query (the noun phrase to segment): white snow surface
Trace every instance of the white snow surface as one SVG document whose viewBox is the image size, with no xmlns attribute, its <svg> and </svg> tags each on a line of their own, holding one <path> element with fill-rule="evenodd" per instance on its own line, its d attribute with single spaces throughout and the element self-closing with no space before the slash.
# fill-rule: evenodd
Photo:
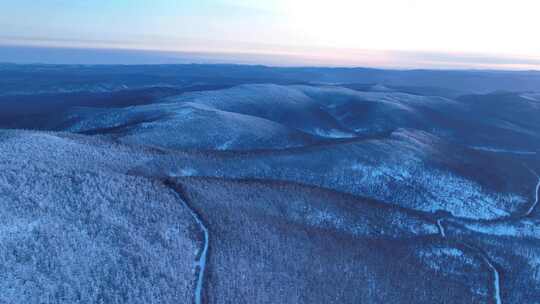
<svg viewBox="0 0 540 304">
<path fill-rule="evenodd" d="M 114 138 L 124 143 L 177 149 L 188 148 L 194 148 L 214 150 L 222 150 L 226 149 L 235 150 L 273 148 L 282 148 L 305 145 L 309 136 L 299 131 L 264 118 L 219 110 L 204 105 L 188 102 L 179 103 L 164 103 L 130 107 L 119 109 L 100 109 L 80 108 L 71 112 L 67 121 L 75 121 L 66 130 L 72 132 L 86 132 L 94 130 L 117 128 L 110 133 Z"/>
<path fill-rule="evenodd" d="M 124 168 L 120 164 L 144 162 L 145 156 L 138 156 L 127 148 L 111 145 L 105 146 L 90 142 L 85 143 L 59 134 L 19 131 L 1 131 L 0 136 L 0 263 L 2 269 L 0 276 L 0 303 L 179 303 L 194 298 L 195 268 L 194 264 L 199 245 L 190 227 L 196 223 L 170 189 L 159 182 L 123 174 Z"/>
</svg>

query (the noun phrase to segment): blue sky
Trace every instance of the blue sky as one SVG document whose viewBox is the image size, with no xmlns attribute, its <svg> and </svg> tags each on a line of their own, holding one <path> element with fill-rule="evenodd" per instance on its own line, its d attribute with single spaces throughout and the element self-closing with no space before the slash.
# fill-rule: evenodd
<svg viewBox="0 0 540 304">
<path fill-rule="evenodd" d="M 261 64 L 308 65 L 329 65 L 397 67 L 484 68 L 539 68 L 540 52 L 540 41 L 537 37 L 540 21 L 537 14 L 540 10 L 540 1 L 534 0 L 452 0 L 336 0 L 330 1 L 312 0 L 93 0 L 19 0 L 0 2 L 0 45 L 13 45 L 88 48 L 103 48 L 231 54 L 231 61 L 242 63 L 240 53 L 252 59 L 255 54 Z"/>
</svg>

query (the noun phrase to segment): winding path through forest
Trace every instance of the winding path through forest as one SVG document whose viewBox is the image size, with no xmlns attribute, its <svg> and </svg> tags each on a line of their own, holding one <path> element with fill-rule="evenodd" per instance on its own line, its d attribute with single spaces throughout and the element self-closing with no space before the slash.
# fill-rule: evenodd
<svg viewBox="0 0 540 304">
<path fill-rule="evenodd" d="M 535 190 L 535 200 L 524 215 L 526 217 L 530 216 L 534 211 L 538 204 L 540 193 L 539 195 L 540 189 L 540 177 L 536 172 L 531 170 L 531 171 L 538 179 L 538 181 Z"/>
<path fill-rule="evenodd" d="M 197 280 L 195 288 L 195 304 L 203 304 L 204 284 L 204 277 L 206 269 L 206 264 L 208 255 L 209 245 L 209 231 L 201 218 L 193 208 L 189 206 L 188 202 L 177 188 L 179 187 L 173 182 L 168 182 L 165 184 L 174 191 L 178 195 L 180 200 L 184 206 L 190 213 L 193 218 L 203 233 L 203 247 L 199 254 L 199 256 L 195 262 L 195 265 L 198 269 Z"/>
<path fill-rule="evenodd" d="M 492 278 L 493 286 L 492 285 L 493 293 L 493 303 L 498 304 L 502 304 L 500 289 L 500 275 L 498 270 L 492 262 L 485 253 L 484 253 L 479 249 L 471 245 L 464 243 L 462 243 L 464 246 L 473 251 L 481 258 L 484 263 L 488 267 L 492 274 Z M 443 222 L 445 220 L 442 218 L 437 220 L 437 224 L 440 234 L 442 238 L 446 238 L 446 233 Z"/>
<path fill-rule="evenodd" d="M 439 232 L 442 238 L 445 238 L 446 236 L 445 228 L 444 227 L 442 223 L 442 220 L 444 219 L 439 219 L 437 220 L 437 224 L 439 231 Z"/>
<path fill-rule="evenodd" d="M 493 303 L 498 304 L 502 304 L 501 294 L 500 289 L 500 275 L 498 270 L 493 263 L 483 251 L 471 245 L 467 244 L 462 244 L 471 250 L 477 253 L 478 256 L 482 259 L 484 263 L 490 270 L 492 274 L 492 278 L 493 286 L 492 285 L 493 293 Z"/>
<path fill-rule="evenodd" d="M 477 248 L 469 244 L 463 243 L 464 246 L 473 251 L 477 253 L 490 270 L 492 274 L 492 278 L 493 284 L 492 288 L 493 290 L 493 300 L 495 304 L 502 304 L 502 301 L 500 293 L 500 275 L 498 270 L 493 263 L 484 252 Z M 534 197 L 534 201 L 525 213 L 520 217 L 529 217 L 534 212 L 537 207 L 539 202 L 540 192 L 540 176 L 534 171 L 529 169 L 538 179 L 535 189 Z M 440 234 L 442 238 L 446 238 L 446 232 L 443 221 L 444 221 L 444 218 L 439 218 L 436 222 Z"/>
<path fill-rule="evenodd" d="M 195 264 L 198 268 L 198 274 L 195 292 L 195 304 L 202 304 L 204 277 L 209 245 L 209 233 L 207 228 L 204 224 L 200 218 L 193 209 L 191 209 L 184 201 L 184 204 L 189 210 L 191 214 L 203 232 L 204 236 L 204 243 L 203 248 Z"/>
</svg>

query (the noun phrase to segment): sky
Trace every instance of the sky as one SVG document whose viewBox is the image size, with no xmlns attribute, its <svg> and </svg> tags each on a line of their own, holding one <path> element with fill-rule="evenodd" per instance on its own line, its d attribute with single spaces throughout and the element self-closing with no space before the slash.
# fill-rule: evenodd
<svg viewBox="0 0 540 304">
<path fill-rule="evenodd" d="M 31 60 L 39 60 L 39 52 L 44 47 L 88 49 L 112 49 L 153 52 L 154 56 L 146 57 L 149 62 L 162 60 L 166 53 L 168 60 L 188 60 L 216 62 L 255 63 L 274 65 L 361 66 L 399 68 L 483 68 L 506 69 L 540 69 L 540 42 L 538 38 L 540 1 L 535 0 L 315 0 L 93 0 L 19 0 L 15 1 L 0 1 L 0 46 L 18 46 L 37 47 Z M 24 53 L 16 56 L 0 51 L 0 61 L 24 61 Z M 184 54 L 199 54 L 195 59 Z M 53 60 L 52 55 L 41 60 Z"/>
</svg>

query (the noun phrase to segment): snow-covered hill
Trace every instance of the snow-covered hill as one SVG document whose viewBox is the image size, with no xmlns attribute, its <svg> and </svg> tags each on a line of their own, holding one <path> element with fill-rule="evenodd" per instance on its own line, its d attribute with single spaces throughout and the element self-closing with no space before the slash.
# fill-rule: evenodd
<svg viewBox="0 0 540 304">
<path fill-rule="evenodd" d="M 540 298 L 539 241 L 540 142 L 539 97 L 533 86 L 538 75 L 532 72 L 490 72 L 386 71 L 362 69 L 281 69 L 239 66 L 0 66 L 0 152 L 0 303 L 411 303 L 534 303 Z"/>
</svg>

